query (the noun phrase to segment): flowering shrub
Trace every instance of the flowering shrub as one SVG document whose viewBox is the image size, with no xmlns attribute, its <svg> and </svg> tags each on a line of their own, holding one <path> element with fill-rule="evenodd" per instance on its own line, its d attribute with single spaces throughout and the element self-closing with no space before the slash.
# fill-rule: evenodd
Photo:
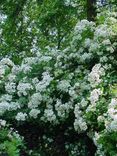
<svg viewBox="0 0 117 156">
<path fill-rule="evenodd" d="M 97 147 L 96 155 L 116 155 L 117 131 L 117 102 L 116 95 L 113 95 L 112 87 L 116 84 L 116 76 L 117 60 L 115 59 L 117 56 L 116 51 L 117 47 L 116 36 L 116 31 L 110 23 L 113 19 L 108 18 L 104 23 L 97 26 L 95 23 L 83 20 L 77 24 L 74 30 L 70 46 L 62 51 L 59 51 L 55 49 L 51 49 L 43 54 L 41 52 L 37 52 L 34 57 L 25 57 L 20 65 L 16 65 L 10 60 L 7 57 L 0 61 L 0 90 L 1 94 L 0 99 L 0 116 L 10 123 L 13 119 L 18 124 L 29 122 L 36 122 L 45 126 L 49 124 L 52 129 L 53 126 L 64 125 L 70 121 L 68 129 L 71 129 L 72 133 L 79 133 L 77 134 L 85 133 L 88 137 L 92 139 Z M 69 156 L 73 155 L 75 156 L 79 155 L 76 149 L 82 145 L 75 142 L 75 144 L 66 146 L 66 150 L 68 150 Z M 74 147 L 76 151 L 71 151 Z M 114 23 L 116 26 L 116 19 Z"/>
</svg>

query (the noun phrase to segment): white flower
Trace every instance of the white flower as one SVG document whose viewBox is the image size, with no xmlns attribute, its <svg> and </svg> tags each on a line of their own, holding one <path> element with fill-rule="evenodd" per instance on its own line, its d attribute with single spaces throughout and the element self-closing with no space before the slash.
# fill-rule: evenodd
<svg viewBox="0 0 117 156">
<path fill-rule="evenodd" d="M 101 81 L 100 76 L 98 73 L 92 72 L 89 74 L 89 79 L 87 80 L 89 80 L 92 87 L 94 87 L 98 85 Z"/>
<path fill-rule="evenodd" d="M 84 42 L 84 46 L 87 47 L 89 47 L 91 43 L 91 39 L 90 38 L 86 38 Z"/>
<path fill-rule="evenodd" d="M 105 49 L 111 53 L 115 52 L 114 51 L 114 48 L 112 47 L 107 47 L 107 49 Z"/>
<path fill-rule="evenodd" d="M 10 110 L 16 110 L 20 108 L 20 104 L 17 102 L 10 102 Z"/>
<path fill-rule="evenodd" d="M 105 74 L 104 70 L 101 66 L 101 64 L 96 64 L 92 69 L 91 73 L 88 75 L 88 80 L 90 83 L 92 87 L 96 87 L 101 81 L 100 76 L 106 75 Z"/>
<path fill-rule="evenodd" d="M 117 111 L 116 106 L 117 108 L 117 99 L 113 98 L 111 101 L 110 105 L 109 103 L 108 112 L 109 116 L 113 119 L 115 118 L 116 120 Z"/>
<path fill-rule="evenodd" d="M 12 74 L 14 75 L 18 74 L 21 70 L 20 66 L 14 65 L 12 69 Z"/>
<path fill-rule="evenodd" d="M 15 117 L 17 121 L 25 121 L 27 116 L 27 114 L 25 113 L 20 112 L 15 116 L 17 117 Z"/>
<path fill-rule="evenodd" d="M 108 107 L 108 112 L 107 110 L 108 116 L 108 120 L 105 121 L 105 125 L 107 130 L 110 131 L 117 131 L 117 99 L 115 98 L 113 98 L 110 103 Z"/>
<path fill-rule="evenodd" d="M 3 65 L 14 66 L 14 63 L 8 58 L 4 58 L 0 61 L 0 65 Z"/>
<path fill-rule="evenodd" d="M 80 57 L 80 60 L 83 61 L 87 60 L 85 59 L 90 59 L 92 55 L 91 53 L 85 53 L 87 52 L 83 53 Z"/>
<path fill-rule="evenodd" d="M 67 117 L 68 117 L 70 110 L 73 109 L 72 103 L 70 102 L 68 102 L 64 104 L 62 104 L 61 100 L 57 100 L 56 104 L 55 105 L 55 110 L 57 111 L 57 115 L 60 117 L 62 118 L 60 119 L 63 119 Z"/>
<path fill-rule="evenodd" d="M 83 120 L 82 111 L 80 109 L 80 103 L 79 103 L 75 105 L 74 113 L 75 115 L 74 127 L 76 131 L 81 132 L 79 131 L 84 131 L 88 128 L 86 123 L 84 119 Z"/>
<path fill-rule="evenodd" d="M 100 49 L 100 45 L 96 42 L 92 42 L 90 45 L 89 52 L 96 52 Z"/>
<path fill-rule="evenodd" d="M 79 103 L 75 105 L 74 113 L 76 118 L 81 118 L 79 117 L 83 114 L 82 113 L 79 106 L 80 104 Z"/>
<path fill-rule="evenodd" d="M 24 58 L 22 63 L 22 67 L 27 65 L 28 66 L 35 64 L 38 62 L 38 57 L 26 57 L 28 58 Z"/>
<path fill-rule="evenodd" d="M 52 109 L 45 109 L 43 117 L 41 119 L 46 122 L 47 121 L 52 122 L 56 122 L 56 117 Z"/>
<path fill-rule="evenodd" d="M 86 107 L 88 103 L 88 101 L 87 101 L 83 98 L 80 103 L 81 107 Z"/>
<path fill-rule="evenodd" d="M 11 101 L 12 99 L 12 95 L 6 94 L 5 94 L 1 96 L 0 101 Z"/>
<path fill-rule="evenodd" d="M 20 106 L 18 102 L 11 102 L 3 101 L 1 102 L 0 103 L 0 114 L 2 114 L 6 111 L 17 110 L 17 108 L 20 108 Z"/>
<path fill-rule="evenodd" d="M 58 83 L 57 88 L 62 91 L 67 92 L 70 86 L 70 85 L 69 81 L 65 80 L 62 80 Z"/>
<path fill-rule="evenodd" d="M 19 82 L 18 86 L 17 87 L 18 92 L 17 92 L 19 96 L 24 95 L 25 97 L 28 93 L 28 91 L 33 90 L 33 86 L 29 83 L 27 83 Z"/>
<path fill-rule="evenodd" d="M 107 62 L 108 61 L 108 57 L 107 56 L 103 56 L 101 57 L 100 58 L 100 62 Z"/>
<path fill-rule="evenodd" d="M 110 102 L 109 107 L 116 107 L 117 105 L 117 99 L 115 98 L 114 97 L 111 101 L 111 104 Z"/>
<path fill-rule="evenodd" d="M 28 104 L 28 108 L 37 108 L 40 104 L 42 101 L 42 95 L 39 93 L 34 93 L 31 97 L 31 98 Z"/>
<path fill-rule="evenodd" d="M 88 128 L 86 122 L 82 119 L 84 118 L 76 118 L 74 123 L 74 127 L 76 131 L 80 132 L 81 131 L 86 131 L 87 129 Z"/>
<path fill-rule="evenodd" d="M 78 96 L 76 92 L 72 86 L 70 89 L 69 87 L 69 94 L 73 99 L 77 99 Z"/>
<path fill-rule="evenodd" d="M 94 89 L 91 93 L 89 100 L 90 100 L 91 104 L 94 104 L 94 106 L 99 99 L 99 97 L 102 93 L 103 92 L 99 89 Z"/>
<path fill-rule="evenodd" d="M 110 127 L 112 131 L 117 131 L 117 120 L 114 120 L 110 123 Z"/>
<path fill-rule="evenodd" d="M 109 39 L 105 39 L 102 43 L 102 44 L 107 45 L 111 45 L 111 41 Z"/>
<path fill-rule="evenodd" d="M 100 137 L 99 133 L 95 132 L 93 140 L 96 146 L 97 146 L 97 141 L 98 141 Z"/>
<path fill-rule="evenodd" d="M 111 31 L 110 30 L 107 25 L 101 25 L 97 27 L 94 33 L 94 34 L 96 37 L 97 38 L 103 37 L 104 38 L 108 38 L 110 34 Z"/>
<path fill-rule="evenodd" d="M 16 83 L 12 82 L 8 82 L 5 86 L 6 93 L 7 91 L 10 95 L 11 94 L 16 92 Z"/>
<path fill-rule="evenodd" d="M 6 121 L 1 119 L 0 120 L 0 126 L 1 126 L 5 127 L 6 123 Z"/>
<path fill-rule="evenodd" d="M 86 131 L 88 127 L 87 126 L 86 122 L 85 122 L 81 120 L 79 123 L 79 128 L 80 126 L 81 131 Z"/>
<path fill-rule="evenodd" d="M 105 119 L 104 116 L 100 116 L 102 115 L 98 116 L 97 120 L 99 121 L 97 122 L 104 122 Z"/>
<path fill-rule="evenodd" d="M 32 82 L 36 87 L 37 83 L 39 83 L 39 81 L 37 77 L 36 77 L 32 79 Z"/>
<path fill-rule="evenodd" d="M 17 76 L 13 74 L 9 74 L 8 76 L 8 80 L 11 82 L 15 81 L 16 77 Z"/>
<path fill-rule="evenodd" d="M 0 114 L 2 115 L 5 111 L 10 109 L 10 104 L 8 102 L 4 101 L 3 101 L 1 102 L 0 103 Z"/>
<path fill-rule="evenodd" d="M 115 110 L 112 106 L 112 108 L 109 108 L 108 111 L 109 116 L 112 118 L 114 117 Z"/>
<path fill-rule="evenodd" d="M 21 69 L 25 74 L 31 71 L 32 67 L 27 64 L 22 64 L 21 67 Z"/>
<path fill-rule="evenodd" d="M 40 82 L 39 80 L 39 84 L 38 82 L 35 87 L 36 87 L 36 91 L 39 92 L 45 91 L 46 88 L 50 83 L 53 79 L 49 74 L 48 72 L 44 72 L 42 75 L 42 79 L 43 78 Z"/>
<path fill-rule="evenodd" d="M 4 76 L 5 72 L 5 70 L 4 66 L 0 66 L 0 78 Z"/>
<path fill-rule="evenodd" d="M 40 110 L 36 109 L 32 109 L 29 113 L 30 116 L 36 119 L 37 118 L 39 113 L 40 113 Z"/>
</svg>

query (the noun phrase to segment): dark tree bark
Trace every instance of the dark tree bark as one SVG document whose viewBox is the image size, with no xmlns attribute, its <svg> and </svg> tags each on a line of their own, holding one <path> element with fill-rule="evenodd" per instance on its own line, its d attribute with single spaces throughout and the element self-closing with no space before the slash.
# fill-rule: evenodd
<svg viewBox="0 0 117 156">
<path fill-rule="evenodd" d="M 96 10 L 96 0 L 87 0 L 87 7 L 86 5 L 87 9 L 87 19 L 90 21 L 95 21 L 97 13 Z"/>
</svg>

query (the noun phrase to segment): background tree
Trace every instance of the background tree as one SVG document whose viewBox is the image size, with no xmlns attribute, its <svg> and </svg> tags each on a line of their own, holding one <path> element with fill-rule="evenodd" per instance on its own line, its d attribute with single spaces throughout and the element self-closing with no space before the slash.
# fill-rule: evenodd
<svg viewBox="0 0 117 156">
<path fill-rule="evenodd" d="M 46 46 L 55 47 L 58 49 L 60 49 L 66 46 L 68 44 L 66 44 L 69 39 L 70 33 L 72 30 L 78 19 L 81 19 L 86 17 L 84 10 L 84 1 L 74 0 L 75 1 L 54 0 L 56 1 L 46 0 L 42 0 L 44 1 L 38 0 L 32 0 L 12 1 L 14 0 L 4 1 L 4 0 L 0 2 L 1 3 L 0 7 L 0 11 L 2 15 L 7 17 L 1 25 L 0 28 L 2 30 L 1 37 L 0 49 L 2 52 L 2 56 L 8 55 L 9 57 L 16 58 L 16 63 L 21 56 L 21 59 L 23 55 L 27 55 L 29 56 L 38 49 L 39 51 L 39 48 L 43 48 Z"/>
<path fill-rule="evenodd" d="M 95 21 L 97 13 L 96 10 L 96 0 L 87 0 L 87 6 L 86 4 L 87 12 L 87 19 L 90 21 Z"/>
</svg>

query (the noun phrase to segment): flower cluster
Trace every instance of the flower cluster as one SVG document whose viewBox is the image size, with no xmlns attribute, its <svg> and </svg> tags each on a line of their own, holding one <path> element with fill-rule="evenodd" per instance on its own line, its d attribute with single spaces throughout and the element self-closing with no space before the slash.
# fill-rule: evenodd
<svg viewBox="0 0 117 156">
<path fill-rule="evenodd" d="M 75 116 L 76 120 L 75 118 L 74 126 L 75 130 L 79 132 L 82 131 L 80 132 L 85 131 L 88 129 L 86 128 L 88 128 L 86 123 L 84 119 L 83 118 L 82 111 L 80 111 L 80 109 L 78 105 L 76 105 L 75 108 L 74 112 Z"/>
<path fill-rule="evenodd" d="M 96 64 L 92 69 L 91 73 L 89 75 L 88 79 L 92 87 L 96 87 L 101 81 L 100 76 L 104 76 L 105 74 L 104 70 L 101 66 L 101 64 Z"/>
<path fill-rule="evenodd" d="M 108 107 L 108 120 L 105 121 L 105 125 L 107 130 L 110 131 L 117 131 L 117 99 L 113 98 L 111 101 L 111 102 Z"/>
</svg>

